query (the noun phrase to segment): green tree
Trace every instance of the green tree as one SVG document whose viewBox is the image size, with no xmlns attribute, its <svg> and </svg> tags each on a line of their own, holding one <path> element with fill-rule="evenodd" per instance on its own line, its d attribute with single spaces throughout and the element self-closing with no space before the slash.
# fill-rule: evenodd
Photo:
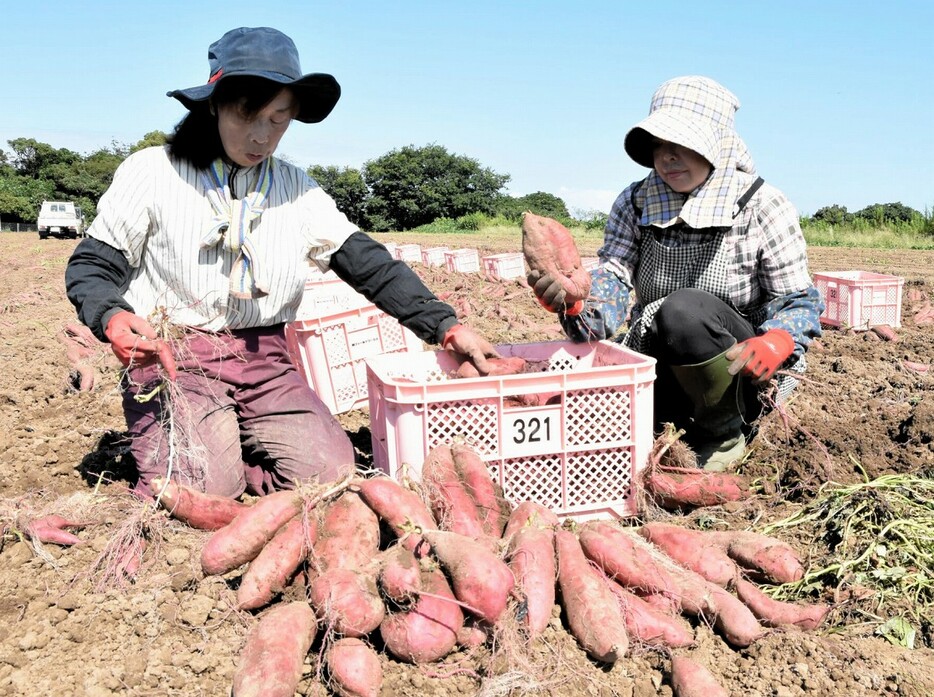
<svg viewBox="0 0 934 697">
<path fill-rule="evenodd" d="M 856 212 L 854 217 L 879 225 L 890 223 L 900 223 L 909 222 L 922 217 L 921 213 L 913 209 L 898 202 L 894 203 L 874 204 Z"/>
<path fill-rule="evenodd" d="M 7 222 L 31 223 L 36 221 L 40 205 L 42 201 L 52 197 L 54 189 L 50 182 L 27 177 L 13 173 L 0 173 L 0 218 Z"/>
<path fill-rule="evenodd" d="M 407 230 L 443 217 L 454 219 L 470 213 L 479 212 L 493 214 L 498 192 L 509 181 L 510 176 L 495 173 L 469 157 L 451 154 L 444 147 L 434 144 L 418 148 L 410 145 L 390 152 L 363 165 L 363 178 L 370 192 L 366 205 L 367 228 L 374 231 Z"/>
<path fill-rule="evenodd" d="M 334 199 L 338 209 L 346 215 L 351 222 L 360 227 L 364 227 L 366 222 L 365 211 L 369 192 L 361 172 L 355 168 L 313 165 L 307 169 L 307 173 Z"/>
<path fill-rule="evenodd" d="M 538 215 L 554 218 L 563 222 L 570 221 L 570 215 L 564 201 L 555 195 L 540 191 L 519 197 L 502 196 L 496 202 L 495 210 L 496 214 L 514 221 L 519 221 L 524 212 L 530 211 Z"/>
<path fill-rule="evenodd" d="M 823 207 L 817 210 L 812 217 L 813 220 L 820 221 L 833 225 L 841 225 L 852 222 L 853 215 L 848 212 L 846 206 L 834 205 Z"/>
<path fill-rule="evenodd" d="M 137 151 L 148 147 L 159 146 L 164 146 L 167 142 L 168 135 L 164 132 L 160 131 L 153 131 L 144 135 L 142 139 L 128 149 L 130 154 Z"/>
</svg>

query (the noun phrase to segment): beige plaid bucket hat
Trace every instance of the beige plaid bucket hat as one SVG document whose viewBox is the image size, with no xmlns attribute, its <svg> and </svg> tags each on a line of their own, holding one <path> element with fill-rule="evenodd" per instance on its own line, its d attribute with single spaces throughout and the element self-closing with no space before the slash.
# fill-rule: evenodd
<svg viewBox="0 0 934 697">
<path fill-rule="evenodd" d="M 700 76 L 685 76 L 671 79 L 662 84 L 653 95 L 648 116 L 633 127 L 626 135 L 624 145 L 627 153 L 635 162 L 650 169 L 654 167 L 652 141 L 653 137 L 677 144 L 690 149 L 704 157 L 714 168 L 719 164 L 723 135 L 735 133 L 734 116 L 740 105 L 738 98 L 731 92 L 712 79 Z"/>
</svg>

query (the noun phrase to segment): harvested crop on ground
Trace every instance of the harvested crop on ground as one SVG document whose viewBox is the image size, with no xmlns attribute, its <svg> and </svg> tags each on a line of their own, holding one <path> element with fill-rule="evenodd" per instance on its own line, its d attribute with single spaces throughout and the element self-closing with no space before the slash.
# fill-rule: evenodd
<svg viewBox="0 0 934 697">
<path fill-rule="evenodd" d="M 35 697 L 137 697 L 229 694 L 249 631 L 269 609 L 305 598 L 304 570 L 265 609 L 236 611 L 237 584 L 250 565 L 223 575 L 203 575 L 199 555 L 211 532 L 195 529 L 129 493 L 134 468 L 128 458 L 119 391 L 120 369 L 105 346 L 91 391 L 75 390 L 66 344 L 57 338 L 75 317 L 61 290 L 63 266 L 75 243 L 65 240 L 36 241 L 34 235 L 1 233 L 4 273 L 0 275 L 0 359 L 6 370 L 0 393 L 0 585 L 0 695 Z M 828 328 L 808 353 L 809 371 L 790 402 L 766 416 L 738 472 L 748 482 L 750 495 L 741 501 L 671 512 L 648 506 L 644 519 L 623 522 L 624 532 L 650 521 L 663 521 L 713 533 L 756 532 L 779 540 L 796 550 L 803 575 L 828 570 L 800 586 L 781 585 L 732 556 L 758 589 L 783 602 L 831 605 L 831 610 L 816 629 L 770 628 L 747 648 L 733 649 L 707 621 L 679 611 L 671 616 L 690 625 L 697 645 L 676 651 L 707 667 L 728 694 L 763 697 L 779 694 L 926 697 L 934 693 L 934 637 L 929 610 L 917 606 L 913 594 L 899 592 L 899 579 L 919 578 L 900 560 L 897 538 L 886 539 L 883 558 L 874 549 L 861 568 L 846 562 L 862 554 L 857 542 L 882 519 L 850 523 L 850 543 L 844 548 L 831 524 L 850 515 L 843 498 L 815 518 L 770 528 L 826 498 L 837 488 L 858 487 L 891 474 L 929 482 L 934 454 L 934 373 L 916 368 L 934 364 L 929 311 L 934 294 L 934 252 L 812 248 L 813 270 L 863 269 L 904 276 L 905 291 L 897 344 L 858 331 Z M 671 694 L 669 655 L 633 640 L 628 653 L 610 670 L 590 658 L 570 633 L 559 602 L 543 632 L 531 641 L 503 643 L 503 628 L 484 633 L 467 610 L 449 600 L 439 607 L 458 609 L 475 638 L 468 648 L 456 643 L 440 658 L 416 664 L 379 649 L 383 693 L 401 697 L 467 695 L 633 695 Z M 524 280 L 490 282 L 478 274 L 454 274 L 413 263 L 435 292 L 470 302 L 469 324 L 497 345 L 561 339 L 555 317 L 537 305 Z M 323 697 L 328 692 L 324 656 L 331 639 L 320 627 L 303 661 L 296 693 Z M 72 531 L 83 543 L 70 546 L 34 542 L 24 532 L 26 520 L 50 514 L 88 525 Z M 356 409 L 338 416 L 357 449 L 358 473 L 368 473 L 372 460 L 368 412 Z M 511 230 L 506 248 L 484 235 L 452 233 L 435 236 L 432 243 L 480 248 L 481 254 L 518 251 L 517 230 Z M 146 543 L 134 578 L 104 575 L 108 565 L 141 548 Z M 918 523 L 924 531 L 925 508 L 899 509 L 895 518 Z M 382 515 L 381 551 L 399 538 Z M 499 623 L 514 623 L 522 601 L 512 598 Z M 398 242 L 424 242 L 423 234 L 377 236 Z M 639 594 L 647 603 L 671 606 L 667 595 Z M 878 499 L 853 492 L 846 498 L 867 504 Z M 579 240 L 581 254 L 593 256 L 597 248 Z M 366 642 L 383 646 L 378 628 Z"/>
</svg>

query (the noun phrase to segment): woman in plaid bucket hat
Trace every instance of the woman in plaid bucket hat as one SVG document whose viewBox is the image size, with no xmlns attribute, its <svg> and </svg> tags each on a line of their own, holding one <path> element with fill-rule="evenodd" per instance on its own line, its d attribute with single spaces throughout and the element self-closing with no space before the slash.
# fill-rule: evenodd
<svg viewBox="0 0 934 697">
<path fill-rule="evenodd" d="M 570 338 L 581 341 L 619 337 L 627 346 L 657 358 L 655 425 L 670 422 L 686 430 L 685 439 L 696 452 L 699 465 L 711 470 L 724 470 L 739 461 L 764 405 L 784 399 L 798 382 L 794 376 L 804 371 L 807 347 L 820 333 L 821 300 L 808 271 L 806 248 L 796 211 L 783 193 L 757 176 L 753 160 L 733 124 L 739 101 L 730 91 L 707 77 L 685 76 L 662 83 L 652 98 L 649 114 L 626 134 L 625 150 L 634 161 L 652 170 L 645 178 L 630 185 L 617 197 L 610 214 L 589 299 L 576 316 L 559 309 L 559 320 Z M 533 290 L 553 307 L 563 308 L 559 291 L 550 277 L 537 279 Z M 628 316 L 628 332 L 618 337 Z"/>
<path fill-rule="evenodd" d="M 311 263 L 323 272 L 330 270 L 426 342 L 440 344 L 471 359 L 482 374 L 487 372 L 487 358 L 498 354 L 488 341 L 457 321 L 453 308 L 439 301 L 404 262 L 393 260 L 384 246 L 356 228 L 305 171 L 273 156 L 292 120 L 313 124 L 327 117 L 340 97 L 340 86 L 331 74 L 302 72 L 294 41 L 276 29 L 243 27 L 228 32 L 208 47 L 209 71 L 205 84 L 168 92 L 188 110 L 164 147 L 150 147 L 131 154 L 119 167 L 85 239 L 76 248 L 66 270 L 66 290 L 81 320 L 103 341 L 108 341 L 125 368 L 122 387 L 131 451 L 139 475 L 136 490 L 152 496 L 152 478 L 169 476 L 213 494 L 237 497 L 245 491 L 258 496 L 308 480 L 331 481 L 354 469 L 354 450 L 346 433 L 291 362 L 283 328 L 296 317 Z"/>
</svg>

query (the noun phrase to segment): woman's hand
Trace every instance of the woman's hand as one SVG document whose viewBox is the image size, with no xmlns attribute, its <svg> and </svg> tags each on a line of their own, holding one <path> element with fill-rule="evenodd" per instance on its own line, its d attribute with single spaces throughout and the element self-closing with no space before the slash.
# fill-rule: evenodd
<svg viewBox="0 0 934 697">
<path fill-rule="evenodd" d="M 491 343 L 468 327 L 461 324 L 455 324 L 446 333 L 442 342 L 442 347 L 457 353 L 466 355 L 482 375 L 488 374 L 491 370 L 486 358 L 499 358 L 500 354 L 496 350 Z"/>
<path fill-rule="evenodd" d="M 726 352 L 726 358 L 732 361 L 727 371 L 733 376 L 740 372 L 752 378 L 755 384 L 759 384 L 769 381 L 778 369 L 788 358 L 792 354 L 795 345 L 792 336 L 786 330 L 775 328 L 767 331 L 763 334 L 737 343 Z"/>
<path fill-rule="evenodd" d="M 175 361 L 168 343 L 159 337 L 155 329 L 140 316 L 125 310 L 121 310 L 110 318 L 104 332 L 110 342 L 113 352 L 125 367 L 148 365 L 156 361 L 161 364 L 170 380 L 175 380 L 177 373 Z"/>
</svg>

